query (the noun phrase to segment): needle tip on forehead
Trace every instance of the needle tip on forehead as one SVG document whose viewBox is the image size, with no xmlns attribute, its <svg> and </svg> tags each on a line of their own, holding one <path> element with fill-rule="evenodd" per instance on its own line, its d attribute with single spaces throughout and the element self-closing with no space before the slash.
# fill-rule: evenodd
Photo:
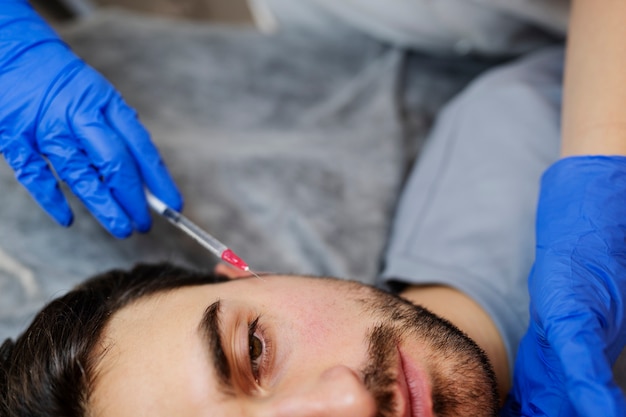
<svg viewBox="0 0 626 417">
<path fill-rule="evenodd" d="M 252 270 L 248 267 L 250 266 L 246 266 L 244 269 L 244 271 L 251 273 L 252 275 L 261 280 L 265 281 L 264 279 Z"/>
<path fill-rule="evenodd" d="M 263 278 L 249 268 L 246 270 L 249 272 L 257 278 L 263 281 L 266 281 Z"/>
</svg>

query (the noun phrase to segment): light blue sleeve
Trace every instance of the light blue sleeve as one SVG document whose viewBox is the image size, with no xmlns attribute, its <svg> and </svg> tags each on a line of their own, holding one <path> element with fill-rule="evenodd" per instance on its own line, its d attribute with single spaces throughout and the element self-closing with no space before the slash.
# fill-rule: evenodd
<svg viewBox="0 0 626 417">
<path fill-rule="evenodd" d="M 558 157 L 562 51 L 552 49 L 539 52 L 508 65 L 488 72 L 472 84 L 443 110 L 407 182 L 397 209 L 380 280 L 381 286 L 393 286 L 394 281 L 405 284 L 442 284 L 457 288 L 471 296 L 491 315 L 504 338 L 511 365 L 519 342 L 528 324 L 528 302 L 527 280 L 534 256 L 534 222 L 541 173 Z"/>
</svg>

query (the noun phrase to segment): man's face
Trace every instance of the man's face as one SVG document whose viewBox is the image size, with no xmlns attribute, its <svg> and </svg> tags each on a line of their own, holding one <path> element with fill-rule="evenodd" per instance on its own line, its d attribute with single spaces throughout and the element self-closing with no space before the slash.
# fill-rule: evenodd
<svg viewBox="0 0 626 417">
<path fill-rule="evenodd" d="M 246 416 L 288 417 L 309 416 L 396 416 L 400 417 L 445 416 L 493 416 L 497 407 L 495 383 L 489 367 L 474 344 L 446 322 L 398 298 L 363 285 L 339 280 L 285 276 L 265 276 L 263 280 L 252 278 L 217 284 L 183 288 L 143 298 L 114 314 L 95 353 L 103 355 L 98 367 L 93 394 L 89 401 L 90 414 L 97 417 Z"/>
</svg>

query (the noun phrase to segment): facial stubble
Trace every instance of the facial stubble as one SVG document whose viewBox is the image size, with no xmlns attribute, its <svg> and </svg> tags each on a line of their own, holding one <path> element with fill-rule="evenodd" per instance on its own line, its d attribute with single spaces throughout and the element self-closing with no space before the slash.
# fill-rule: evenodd
<svg viewBox="0 0 626 417">
<path fill-rule="evenodd" d="M 426 347 L 420 353 L 428 367 L 432 393 L 433 413 L 439 417 L 457 416 L 488 417 L 497 416 L 498 408 L 497 384 L 495 375 L 486 355 L 476 343 L 450 322 L 434 314 L 422 307 L 414 305 L 399 297 L 377 290 L 372 290 L 371 297 L 358 299 L 378 321 L 371 329 L 368 336 L 368 351 L 369 361 L 362 371 L 365 384 L 374 397 L 378 407 L 377 417 L 392 417 L 397 413 L 396 390 L 399 370 L 397 366 L 398 345 L 402 342 L 410 343 Z"/>
</svg>

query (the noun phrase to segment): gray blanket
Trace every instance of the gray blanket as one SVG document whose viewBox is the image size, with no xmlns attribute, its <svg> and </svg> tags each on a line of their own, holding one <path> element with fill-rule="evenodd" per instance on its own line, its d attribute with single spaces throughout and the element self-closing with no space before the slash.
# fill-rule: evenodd
<svg viewBox="0 0 626 417">
<path fill-rule="evenodd" d="M 142 17 L 116 11 L 104 11 L 60 31 L 73 49 L 114 83 L 150 130 L 186 200 L 185 214 L 235 250 L 256 270 L 333 275 L 371 283 L 376 276 L 396 198 L 409 163 L 413 160 L 439 107 L 490 63 L 473 60 L 434 58 L 398 50 L 338 26 L 336 32 L 321 34 L 290 31 L 269 36 L 248 28 L 222 27 Z M 0 339 L 18 334 L 42 305 L 88 276 L 109 268 L 128 267 L 138 262 L 167 260 L 198 268 L 213 268 L 214 257 L 160 218 L 156 218 L 151 232 L 121 241 L 109 236 L 74 198 L 70 198 L 76 220 L 68 230 L 54 224 L 15 180 L 4 160 L 0 164 Z"/>
</svg>

